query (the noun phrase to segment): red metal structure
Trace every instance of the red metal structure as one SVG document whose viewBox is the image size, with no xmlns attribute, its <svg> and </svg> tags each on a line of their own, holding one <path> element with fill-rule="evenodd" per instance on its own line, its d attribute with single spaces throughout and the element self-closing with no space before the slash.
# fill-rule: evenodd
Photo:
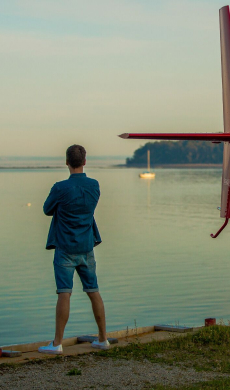
<svg viewBox="0 0 230 390">
<path fill-rule="evenodd" d="M 120 135 L 121 138 L 128 139 L 147 139 L 170 140 L 184 140 L 211 141 L 215 143 L 224 142 L 223 164 L 222 181 L 221 206 L 220 217 L 225 218 L 225 222 L 217 232 L 215 235 L 211 234 L 211 238 L 216 238 L 227 225 L 230 217 L 230 17 L 229 6 L 224 6 L 219 10 L 220 24 L 221 61 L 222 73 L 223 108 L 224 126 L 224 133 L 164 133 L 166 134 L 158 133 L 125 133 Z"/>
<path fill-rule="evenodd" d="M 218 142 L 218 143 L 223 141 L 228 142 L 230 142 L 230 133 L 124 133 L 118 136 L 125 139 L 148 139 L 169 140 L 194 140 Z"/>
</svg>

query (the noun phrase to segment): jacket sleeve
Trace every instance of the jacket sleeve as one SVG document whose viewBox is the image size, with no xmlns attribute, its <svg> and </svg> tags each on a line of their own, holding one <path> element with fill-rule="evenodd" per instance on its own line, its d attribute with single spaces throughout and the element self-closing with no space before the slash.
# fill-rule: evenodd
<svg viewBox="0 0 230 390">
<path fill-rule="evenodd" d="M 97 199 L 97 203 L 99 201 L 100 195 L 100 187 L 98 181 L 97 184 L 95 191 Z"/>
<path fill-rule="evenodd" d="M 44 213 L 48 216 L 52 216 L 54 213 L 58 205 L 58 191 L 57 186 L 55 183 L 54 185 L 51 189 L 49 194 L 45 202 L 44 201 L 43 209 Z"/>
</svg>

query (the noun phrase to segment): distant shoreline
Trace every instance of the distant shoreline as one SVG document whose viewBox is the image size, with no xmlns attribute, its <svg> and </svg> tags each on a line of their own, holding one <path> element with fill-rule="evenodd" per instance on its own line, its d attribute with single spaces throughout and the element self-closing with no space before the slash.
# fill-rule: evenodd
<svg viewBox="0 0 230 390">
<path fill-rule="evenodd" d="M 155 165 L 150 169 L 168 169 L 179 168 L 183 169 L 190 168 L 196 169 L 203 168 L 222 168 L 222 164 L 158 164 L 160 165 Z M 66 167 L 64 166 L 0 166 L 0 170 L 11 170 L 9 169 L 16 170 L 27 169 L 34 170 L 43 169 L 41 170 L 50 169 L 62 169 Z M 99 166 L 90 166 L 87 168 L 101 168 L 105 169 L 106 168 L 127 168 L 129 169 L 133 168 L 142 169 L 146 169 L 146 166 L 142 165 L 128 166 L 125 164 L 118 164 L 114 165 L 110 165 L 101 167 Z"/>
<path fill-rule="evenodd" d="M 63 170 L 64 166 L 11 166 L 13 167 L 9 166 L 3 166 L 1 167 L 0 165 L 0 170 L 18 169 L 58 169 L 62 168 Z"/>
<path fill-rule="evenodd" d="M 161 169 L 167 168 L 165 169 L 172 168 L 222 168 L 222 164 L 160 164 L 158 165 L 153 165 L 150 170 L 162 168 Z M 123 165 L 117 165 L 117 167 L 129 168 L 133 168 L 146 169 L 146 165 L 133 165 L 128 166 L 125 164 Z"/>
</svg>

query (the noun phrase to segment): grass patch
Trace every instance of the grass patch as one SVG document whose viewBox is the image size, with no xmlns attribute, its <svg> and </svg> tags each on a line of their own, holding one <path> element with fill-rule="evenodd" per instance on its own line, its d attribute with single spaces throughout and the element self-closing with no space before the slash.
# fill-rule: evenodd
<svg viewBox="0 0 230 390">
<path fill-rule="evenodd" d="M 142 360 L 146 359 L 154 363 L 163 363 L 169 365 L 174 365 L 193 368 L 198 371 L 214 371 L 217 373 L 230 373 L 230 327 L 223 325 L 217 325 L 209 327 L 205 327 L 201 329 L 196 333 L 190 334 L 184 337 L 180 337 L 172 336 L 172 339 L 161 341 L 154 341 L 144 344 L 137 342 L 133 342 L 125 347 L 121 347 L 113 348 L 107 351 L 102 351 L 95 353 L 99 356 L 116 358 Z"/>
<path fill-rule="evenodd" d="M 72 376 L 75 375 L 81 375 L 82 374 L 81 370 L 77 369 L 78 368 L 74 368 L 70 370 L 66 375 Z"/>
<path fill-rule="evenodd" d="M 200 383 L 192 385 L 184 385 L 180 387 L 176 387 L 166 386 L 159 384 L 153 386 L 147 387 L 143 387 L 142 390 L 229 390 L 230 388 L 230 379 L 216 379 L 216 380 L 205 382 Z"/>
</svg>

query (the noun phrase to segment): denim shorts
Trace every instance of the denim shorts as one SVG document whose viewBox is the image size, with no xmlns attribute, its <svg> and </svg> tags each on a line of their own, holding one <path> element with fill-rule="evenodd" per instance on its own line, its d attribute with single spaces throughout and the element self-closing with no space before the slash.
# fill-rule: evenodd
<svg viewBox="0 0 230 390">
<path fill-rule="evenodd" d="M 72 293 L 74 271 L 76 270 L 81 280 L 84 292 L 95 292 L 99 291 L 97 282 L 96 269 L 96 262 L 94 256 L 94 251 L 89 252 L 84 254 L 68 254 L 56 247 L 54 257 L 54 271 L 56 282 L 57 288 L 56 293 L 58 294 L 63 292 Z"/>
</svg>

